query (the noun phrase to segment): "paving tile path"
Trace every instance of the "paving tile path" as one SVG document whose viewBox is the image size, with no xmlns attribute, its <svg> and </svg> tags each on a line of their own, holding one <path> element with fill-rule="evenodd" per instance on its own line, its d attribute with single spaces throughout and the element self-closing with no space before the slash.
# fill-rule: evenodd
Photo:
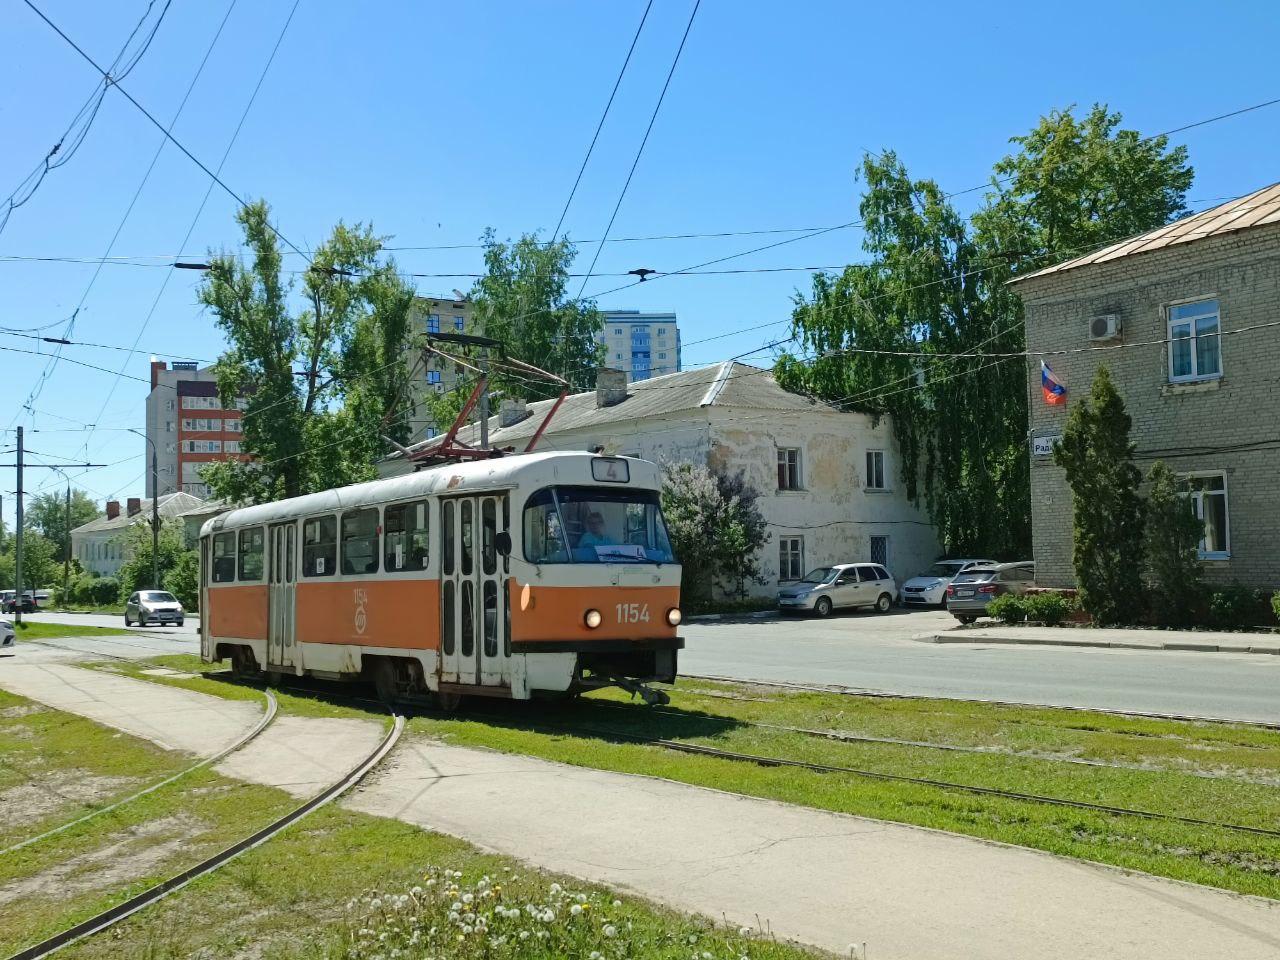
<svg viewBox="0 0 1280 960">
<path fill-rule="evenodd" d="M 866 942 L 876 960 L 1027 960 L 1032 957 L 1111 960 L 1273 960 L 1280 955 L 1280 904 L 928 830 L 763 801 L 656 779 L 603 772 L 422 740 L 403 742 L 389 762 L 345 805 L 449 834 L 545 868 L 604 883 L 692 912 L 740 923 L 766 922 L 775 933 L 844 954 L 849 944 Z M 210 753 L 254 723 L 254 706 L 62 664 L 20 664 L 8 659 L 0 667 L 0 687 L 180 749 Z M 290 720 L 246 758 L 228 758 L 225 773 L 296 790 L 348 768 L 339 756 L 366 752 L 381 726 L 377 721 Z"/>
</svg>

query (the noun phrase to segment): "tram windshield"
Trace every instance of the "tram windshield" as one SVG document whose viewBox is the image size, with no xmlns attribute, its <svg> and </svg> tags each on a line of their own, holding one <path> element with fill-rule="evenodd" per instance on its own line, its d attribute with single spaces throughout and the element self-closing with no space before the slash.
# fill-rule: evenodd
<svg viewBox="0 0 1280 960">
<path fill-rule="evenodd" d="M 524 554 L 527 561 L 540 563 L 673 563 L 674 558 L 656 491 L 561 486 L 542 490 L 532 496 L 526 504 L 523 519 Z"/>
</svg>

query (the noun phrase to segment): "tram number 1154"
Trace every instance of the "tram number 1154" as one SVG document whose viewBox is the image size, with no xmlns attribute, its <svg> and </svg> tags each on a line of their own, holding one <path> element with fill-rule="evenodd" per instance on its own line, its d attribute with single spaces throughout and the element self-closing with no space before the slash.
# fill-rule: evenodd
<svg viewBox="0 0 1280 960">
<path fill-rule="evenodd" d="M 619 603 L 614 606 L 618 623 L 650 623 L 649 604 L 633 603 Z"/>
</svg>

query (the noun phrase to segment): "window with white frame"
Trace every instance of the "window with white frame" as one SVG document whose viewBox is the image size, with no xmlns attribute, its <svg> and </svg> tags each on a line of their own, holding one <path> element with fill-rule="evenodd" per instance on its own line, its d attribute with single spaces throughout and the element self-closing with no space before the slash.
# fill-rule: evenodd
<svg viewBox="0 0 1280 960">
<path fill-rule="evenodd" d="M 804 548 L 803 537 L 779 537 L 779 581 L 800 580 L 804 575 Z"/>
<path fill-rule="evenodd" d="M 188 440 L 183 442 L 183 452 L 188 453 L 218 453 L 222 452 L 222 442 L 217 440 Z"/>
<path fill-rule="evenodd" d="M 241 433 L 243 428 L 241 419 L 228 419 L 223 421 L 223 427 L 225 431 L 232 433 Z"/>
<path fill-rule="evenodd" d="M 181 401 L 182 409 L 202 409 L 213 410 L 220 409 L 220 402 L 216 396 L 182 396 Z"/>
<path fill-rule="evenodd" d="M 1206 379 L 1222 376 L 1219 305 L 1217 299 L 1210 299 L 1167 306 L 1169 350 L 1169 378 L 1174 382 Z"/>
<path fill-rule="evenodd" d="M 230 453 L 241 453 L 241 441 L 227 441 L 223 441 L 223 452 Z"/>
<path fill-rule="evenodd" d="M 182 421 L 182 430 L 190 432 L 216 432 L 222 430 L 222 420 L 214 418 L 184 418 Z"/>
<path fill-rule="evenodd" d="M 866 455 L 866 489 L 881 490 L 886 489 L 885 474 L 884 452 L 879 450 L 867 450 Z"/>
<path fill-rule="evenodd" d="M 1183 475 L 1180 479 L 1181 488 L 1185 496 L 1190 498 L 1194 506 L 1196 516 L 1202 522 L 1203 534 L 1197 550 L 1201 559 L 1224 559 L 1230 556 L 1228 495 L 1225 474 L 1220 472 Z"/>
<path fill-rule="evenodd" d="M 800 452 L 799 448 L 778 448 L 777 455 L 778 489 L 782 491 L 802 489 L 802 482 Z"/>
</svg>

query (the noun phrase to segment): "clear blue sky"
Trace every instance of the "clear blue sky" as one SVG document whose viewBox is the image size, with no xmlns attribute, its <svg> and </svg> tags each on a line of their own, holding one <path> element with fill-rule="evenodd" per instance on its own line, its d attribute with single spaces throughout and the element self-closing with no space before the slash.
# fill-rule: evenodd
<svg viewBox="0 0 1280 960">
<path fill-rule="evenodd" d="M 981 184 L 1008 142 L 1050 108 L 1104 101 L 1146 135 L 1276 97 L 1274 6 L 1263 2 L 1225 4 L 1208 17 L 1199 3 L 1133 4 L 777 3 L 705 0 L 615 228 L 616 236 L 820 226 L 856 219 L 855 169 L 863 149 L 897 149 L 915 176 L 932 176 L 948 191 Z M 645 2 L 483 2 L 358 4 L 303 0 L 222 176 L 237 192 L 270 201 L 280 230 L 301 247 L 322 240 L 336 219 L 367 221 L 402 245 L 473 244 L 487 225 L 505 236 L 554 227 Z M 162 136 L 114 90 L 79 153 L 49 178 L 0 235 L 0 255 L 102 257 Z M 0 196 L 6 195 L 43 156 L 95 85 L 94 72 L 19 0 L 5 0 L 0 11 Z M 146 384 L 123 378 L 98 419 L 114 376 L 65 363 L 58 365 L 25 423 L 34 462 L 129 460 L 78 481 L 96 496 L 141 493 L 144 443 L 120 432 L 61 433 L 88 420 L 109 427 L 142 427 Z M 596 238 L 608 219 L 692 7 L 692 0 L 657 0 L 567 222 L 571 238 Z M 217 165 L 293 0 L 239 0 L 174 133 L 206 164 Z M 599 301 L 606 308 L 675 309 L 686 342 L 787 318 L 792 293 L 809 285 L 804 272 L 660 279 Z M 1182 133 L 1196 171 L 1192 200 L 1233 196 L 1280 179 L 1280 106 Z M 175 0 L 150 50 L 124 86 L 159 118 L 169 122 L 228 6 L 226 0 Z M 208 178 L 172 146 L 166 148 L 111 251 L 116 255 L 173 255 L 204 194 Z M 0 261 L 0 327 L 33 328 L 65 320 L 85 293 L 94 265 Z M 130 347 L 168 270 L 107 265 L 89 292 L 75 326 L 75 339 Z M 175 272 L 139 345 L 143 351 L 213 360 L 222 348 L 219 334 L 195 303 L 196 274 Z M 146 5 L 141 1 L 41 0 L 38 5 L 100 62 L 110 62 Z M 741 237 L 607 245 L 596 271 L 674 270 L 778 239 Z M 732 261 L 725 267 L 834 266 L 861 257 L 859 231 L 844 230 Z M 7 427 L 45 365 L 41 358 L 0 351 L 0 428 Z M 184 254 L 237 243 L 231 198 L 215 189 Z M 468 250 L 399 252 L 400 266 L 413 272 L 477 272 L 480 253 Z M 786 327 L 779 326 L 687 347 L 685 365 L 703 364 L 756 348 Z M 148 356 L 71 346 L 64 355 L 146 379 Z M 469 279 L 419 280 L 424 294 L 469 287 Z M 13 519 L 13 472 L 0 473 L 6 523 Z M 0 333 L 0 346 L 30 348 L 34 342 Z M 37 471 L 27 485 L 60 484 L 50 471 Z M 591 279 L 587 293 L 618 285 L 607 277 Z M 593 251 L 584 245 L 577 266 L 585 269 Z M 971 210 L 980 193 L 957 200 Z"/>
</svg>

